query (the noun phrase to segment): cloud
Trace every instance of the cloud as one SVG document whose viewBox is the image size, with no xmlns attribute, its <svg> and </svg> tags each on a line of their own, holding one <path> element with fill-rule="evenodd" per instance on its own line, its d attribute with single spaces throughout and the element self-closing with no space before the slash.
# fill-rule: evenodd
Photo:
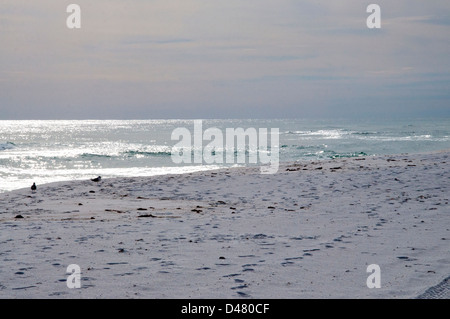
<svg viewBox="0 0 450 319">
<path fill-rule="evenodd" d="M 429 16 L 422 19 L 421 22 L 426 23 L 437 25 L 448 26 L 450 26 L 450 15 L 436 15 L 434 16 Z"/>
<path fill-rule="evenodd" d="M 366 28 L 366 4 L 358 0 L 331 1 L 263 0 L 161 0 L 99 1 L 77 0 L 81 8 L 82 29 L 69 31 L 66 26 L 66 4 L 48 0 L 4 0 L 0 5 L 0 109 L 0 115 L 8 113 L 8 117 L 61 117 L 70 115 L 80 118 L 133 116 L 144 118 L 155 115 L 212 117 L 216 116 L 237 117 L 248 115 L 268 117 L 281 113 L 301 116 L 336 112 L 351 113 L 360 106 L 362 115 L 365 110 L 362 102 L 366 96 L 378 97 L 380 112 L 391 111 L 405 112 L 406 108 L 397 106 L 402 98 L 406 101 L 410 90 L 418 101 L 435 96 L 441 109 L 447 109 L 450 71 L 448 33 L 450 2 L 421 0 L 377 1 L 382 9 L 382 29 L 374 30 Z"/>
</svg>

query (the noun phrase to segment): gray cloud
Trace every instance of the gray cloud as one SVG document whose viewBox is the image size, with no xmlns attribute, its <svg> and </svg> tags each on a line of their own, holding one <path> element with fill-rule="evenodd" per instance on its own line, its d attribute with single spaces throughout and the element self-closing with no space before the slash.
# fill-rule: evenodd
<svg viewBox="0 0 450 319">
<path fill-rule="evenodd" d="M 333 1 L 259 0 L 245 0 L 213 1 L 209 0 L 99 1 L 75 0 L 82 7 L 82 29 L 70 30 L 65 27 L 66 4 L 48 0 L 3 0 L 0 6 L 0 118 L 173 118 L 333 116 L 371 116 L 375 114 L 429 114 L 431 102 L 433 113 L 450 115 L 449 105 L 450 75 L 448 31 L 450 3 L 438 1 L 401 0 L 376 2 L 382 7 L 382 28 L 378 30 L 366 28 L 366 4 L 358 0 Z"/>
</svg>

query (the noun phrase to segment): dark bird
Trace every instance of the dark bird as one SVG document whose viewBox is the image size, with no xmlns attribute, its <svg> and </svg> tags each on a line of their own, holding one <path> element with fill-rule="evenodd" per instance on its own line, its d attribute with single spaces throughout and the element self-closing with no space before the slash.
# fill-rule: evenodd
<svg viewBox="0 0 450 319">
<path fill-rule="evenodd" d="M 37 187 L 35 183 L 33 183 L 32 187 L 31 185 L 31 190 L 34 191 L 38 188 Z"/>
<path fill-rule="evenodd" d="M 95 182 L 99 182 L 101 180 L 101 176 L 96 177 L 98 178 L 91 179 L 91 181 Z"/>
</svg>

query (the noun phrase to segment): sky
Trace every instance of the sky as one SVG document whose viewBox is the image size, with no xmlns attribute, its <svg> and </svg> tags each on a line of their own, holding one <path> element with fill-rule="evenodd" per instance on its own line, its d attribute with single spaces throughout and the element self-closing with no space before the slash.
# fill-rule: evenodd
<svg viewBox="0 0 450 319">
<path fill-rule="evenodd" d="M 369 2 L 358 0 L 116 0 L 33 0 L 2 0 L 0 4 L 0 119 L 86 119 L 241 118 L 326 118 L 409 117 L 450 116 L 450 1 L 390 0 Z M 366 22 L 370 14 L 365 11 L 372 2 L 381 7 L 381 29 L 368 29 Z M 70 15 L 65 9 L 73 3 L 81 7 L 81 29 L 69 29 L 65 22 Z"/>
</svg>

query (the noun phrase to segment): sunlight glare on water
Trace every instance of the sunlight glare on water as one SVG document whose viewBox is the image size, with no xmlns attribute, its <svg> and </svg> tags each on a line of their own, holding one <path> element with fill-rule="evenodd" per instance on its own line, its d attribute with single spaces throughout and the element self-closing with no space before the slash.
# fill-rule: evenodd
<svg viewBox="0 0 450 319">
<path fill-rule="evenodd" d="M 171 149 L 178 141 L 171 140 L 171 134 L 175 128 L 185 127 L 192 132 L 194 120 L 52 120 L 50 121 L 0 121 L 0 192 L 31 186 L 33 181 L 41 184 L 49 182 L 91 178 L 100 175 L 104 177 L 145 176 L 182 173 L 231 166 L 236 164 L 205 165 L 191 164 L 175 165 L 171 158 Z M 450 119 L 436 119 L 393 121 L 365 121 L 351 122 L 340 120 L 304 120 L 300 119 L 256 120 L 231 120 L 203 120 L 203 128 L 216 127 L 224 132 L 228 128 L 279 128 L 280 162 L 364 156 L 400 153 L 414 153 L 450 149 Z M 218 147 L 215 152 L 221 154 L 228 150 Z M 204 141 L 200 148 L 205 147 L 210 141 Z"/>
</svg>

